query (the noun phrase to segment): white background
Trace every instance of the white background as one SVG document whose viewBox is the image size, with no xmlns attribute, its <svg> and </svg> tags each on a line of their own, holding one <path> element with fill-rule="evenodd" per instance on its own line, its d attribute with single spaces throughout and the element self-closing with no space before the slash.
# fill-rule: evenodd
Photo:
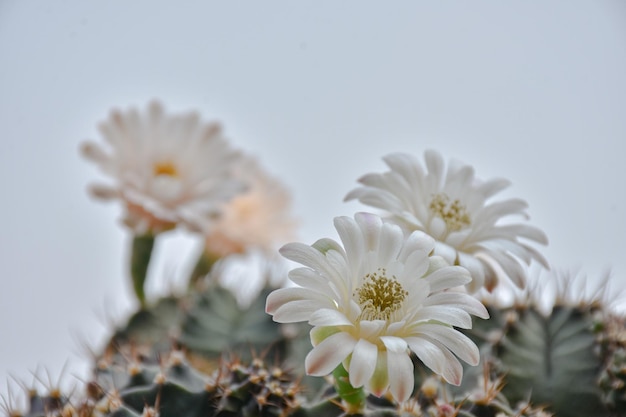
<svg viewBox="0 0 626 417">
<path fill-rule="evenodd" d="M 127 234 L 119 224 L 120 206 L 96 203 L 85 194 L 87 184 L 100 177 L 97 169 L 78 156 L 79 143 L 87 138 L 100 140 L 96 127 L 113 107 L 143 106 L 156 97 L 171 111 L 199 110 L 206 120 L 220 120 L 234 144 L 258 156 L 270 171 L 282 177 L 294 194 L 294 211 L 301 222 L 300 239 L 308 244 L 320 237 L 335 237 L 332 217 L 351 214 L 365 207 L 341 201 L 363 173 L 383 170 L 382 155 L 400 150 L 420 155 L 428 147 L 476 166 L 478 177 L 507 177 L 514 185 L 502 196 L 518 196 L 530 202 L 531 223 L 547 231 L 551 245 L 541 250 L 555 267 L 584 271 L 592 280 L 611 267 L 616 286 L 623 287 L 626 271 L 626 4 L 622 1 L 396 1 L 392 2 L 352 1 L 56 1 L 0 0 L 0 339 L 0 392 L 5 392 L 9 374 L 30 385 L 34 374 L 47 381 L 46 369 L 55 381 L 67 361 L 63 385 L 87 374 L 89 359 L 83 344 L 97 348 L 107 334 L 134 306 L 126 280 Z M 190 260 L 194 242 L 179 233 L 164 243 L 148 289 L 153 297 L 174 285 L 181 265 Z"/>
</svg>

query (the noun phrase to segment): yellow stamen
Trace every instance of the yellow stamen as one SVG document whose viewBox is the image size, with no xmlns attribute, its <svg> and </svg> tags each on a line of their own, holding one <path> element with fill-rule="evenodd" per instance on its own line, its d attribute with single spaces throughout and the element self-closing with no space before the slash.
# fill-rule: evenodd
<svg viewBox="0 0 626 417">
<path fill-rule="evenodd" d="M 436 194 L 431 201 L 429 208 L 434 215 L 444 220 L 449 231 L 457 231 L 465 228 L 471 225 L 471 220 L 466 208 L 458 198 L 451 202 L 449 197 L 444 193 Z"/>
<path fill-rule="evenodd" d="M 390 278 L 386 276 L 386 270 L 380 267 L 377 272 L 370 273 L 365 276 L 363 284 L 355 291 L 356 300 L 362 308 L 361 319 L 368 320 L 389 320 L 392 314 L 400 309 L 408 293 L 397 280 L 394 276 Z"/>
<path fill-rule="evenodd" d="M 178 177 L 178 171 L 175 165 L 171 162 L 159 162 L 154 165 L 153 170 L 155 176 L 164 175 L 174 177 Z"/>
</svg>

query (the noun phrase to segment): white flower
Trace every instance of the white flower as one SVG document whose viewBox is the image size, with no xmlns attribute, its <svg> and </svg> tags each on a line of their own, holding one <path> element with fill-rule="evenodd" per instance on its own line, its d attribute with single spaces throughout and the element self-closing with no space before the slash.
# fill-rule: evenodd
<svg viewBox="0 0 626 417">
<path fill-rule="evenodd" d="M 448 290 L 468 283 L 471 279 L 467 270 L 458 266 L 450 266 L 440 257 L 430 256 L 434 243 L 432 238 L 419 231 L 406 236 L 398 225 L 383 222 L 381 218 L 373 214 L 359 213 L 353 217 L 337 217 L 334 222 L 344 247 L 330 239 L 322 239 L 310 246 L 299 243 L 286 244 L 280 251 L 283 256 L 305 266 L 290 271 L 289 279 L 300 286 L 276 290 L 267 297 L 266 310 L 279 323 L 307 321 L 312 325 L 311 340 L 315 347 L 305 358 L 306 373 L 317 376 L 328 375 L 342 362 L 348 372 L 350 382 L 354 387 L 366 386 L 369 391 L 380 397 L 389 388 L 394 397 L 401 402 L 408 399 L 414 387 L 413 367 L 409 354 L 410 349 L 431 369 L 451 383 L 459 385 L 462 377 L 462 367 L 455 355 L 474 366 L 480 360 L 476 344 L 453 327 L 470 328 L 472 323 L 470 313 L 486 319 L 489 315 L 483 305 L 465 292 Z"/>
<path fill-rule="evenodd" d="M 296 222 L 291 213 L 291 195 L 285 186 L 261 167 L 257 160 L 246 156 L 234 175 L 246 183 L 248 189 L 223 205 L 221 215 L 214 223 L 205 240 L 205 249 L 208 259 L 219 259 L 219 262 L 212 266 L 211 275 L 216 277 L 226 288 L 231 289 L 241 306 L 247 306 L 252 302 L 263 288 L 269 284 L 275 288 L 278 284 L 274 277 L 285 277 L 284 270 L 279 273 L 275 273 L 287 262 L 279 258 L 277 250 L 279 246 L 291 240 L 295 234 Z"/>
<path fill-rule="evenodd" d="M 296 223 L 290 212 L 291 206 L 291 197 L 289 192 L 282 183 L 268 174 L 259 164 L 256 160 L 250 157 L 245 157 L 234 174 L 238 178 L 245 182 L 248 187 L 246 191 L 238 195 L 223 205 L 221 216 L 216 220 L 206 238 L 206 250 L 212 255 L 222 257 L 232 254 L 245 252 L 249 250 L 259 250 L 265 253 L 274 253 L 279 246 L 293 238 Z"/>
<path fill-rule="evenodd" d="M 370 173 L 358 180 L 363 186 L 355 189 L 346 195 L 346 200 L 357 199 L 362 203 L 384 210 L 391 214 L 391 220 L 404 226 L 408 231 L 421 230 L 436 238 L 435 254 L 442 256 L 450 263 L 466 267 L 474 279 L 468 288 L 472 293 L 484 286 L 490 291 L 495 287 L 499 276 L 509 277 L 520 289 L 525 286 L 525 272 L 520 263 L 530 264 L 533 258 L 548 269 L 548 265 L 543 256 L 521 239 L 547 245 L 547 238 L 541 230 L 523 223 L 501 223 L 502 219 L 511 216 L 519 216 L 526 218 L 527 203 L 520 199 L 510 199 L 490 203 L 490 198 L 510 184 L 506 179 L 495 179 L 482 181 L 474 177 L 474 169 L 470 166 L 457 163 L 450 164 L 447 169 L 441 155 L 428 150 L 425 154 L 426 172 L 418 160 L 411 155 L 400 153 L 392 154 L 383 158 L 391 170 L 384 173 Z"/>
<path fill-rule="evenodd" d="M 206 231 L 220 211 L 221 205 L 242 190 L 243 184 L 232 177 L 231 172 L 239 157 L 222 137 L 219 124 L 201 122 L 195 112 L 167 116 L 159 102 L 151 102 L 145 115 L 133 108 L 124 113 L 113 109 L 108 120 L 100 124 L 99 128 L 107 142 L 109 151 L 92 142 L 85 142 L 82 147 L 83 154 L 98 165 L 104 173 L 114 178 L 115 183 L 111 185 L 94 185 L 91 192 L 97 197 L 104 199 L 121 199 L 126 205 L 125 223 L 139 234 L 168 230 L 181 223 L 193 231 Z"/>
</svg>

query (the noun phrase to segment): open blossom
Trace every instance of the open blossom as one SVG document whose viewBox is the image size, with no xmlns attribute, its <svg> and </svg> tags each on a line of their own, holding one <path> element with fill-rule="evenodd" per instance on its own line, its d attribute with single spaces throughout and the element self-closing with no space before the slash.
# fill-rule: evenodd
<svg viewBox="0 0 626 417">
<path fill-rule="evenodd" d="M 479 362 L 479 353 L 476 344 L 453 327 L 471 328 L 471 314 L 487 319 L 488 314 L 483 305 L 467 293 L 449 289 L 467 284 L 471 279 L 468 270 L 459 266 L 450 266 L 440 257 L 431 255 L 435 240 L 418 230 L 407 237 L 398 225 L 383 222 L 379 216 L 359 212 L 354 218 L 338 217 L 334 222 L 344 247 L 332 239 L 322 239 L 310 246 L 299 243 L 286 244 L 280 251 L 283 256 L 304 266 L 289 272 L 289 279 L 299 286 L 275 290 L 267 297 L 266 310 L 279 323 L 307 321 L 312 325 L 311 338 L 314 348 L 306 357 L 305 367 L 308 374 L 319 376 L 328 375 L 342 362 L 349 375 L 350 383 L 355 387 L 364 386 L 377 397 L 389 390 L 398 401 L 407 401 L 414 387 L 413 365 L 409 355 L 412 350 L 428 367 L 451 383 L 459 385 L 462 377 L 462 367 L 456 356 L 473 365 Z"/>
<path fill-rule="evenodd" d="M 219 125 L 212 123 L 203 123 L 196 112 L 168 115 L 158 102 L 152 102 L 144 114 L 133 108 L 125 112 L 112 110 L 109 119 L 99 125 L 99 129 L 106 140 L 106 148 L 92 142 L 85 142 L 82 147 L 83 154 L 98 165 L 106 175 L 113 177 L 114 183 L 110 185 L 97 184 L 90 189 L 97 198 L 122 200 L 126 209 L 124 222 L 138 234 L 164 231 L 181 224 L 194 231 L 206 231 L 220 212 L 222 204 L 244 189 L 243 183 L 232 176 L 232 170 L 240 158 L 239 153 L 232 150 L 226 140 L 222 137 Z"/>
<path fill-rule="evenodd" d="M 272 176 L 252 157 L 244 156 L 244 163 L 240 164 L 234 175 L 246 183 L 247 189 L 224 204 L 221 215 L 214 223 L 205 240 L 205 251 L 208 259 L 220 259 L 220 262 L 214 265 L 211 270 L 224 287 L 232 290 L 242 306 L 249 305 L 258 295 L 264 286 L 269 285 L 276 286 L 275 277 L 284 277 L 282 268 L 286 262 L 278 256 L 277 248 L 295 237 L 296 222 L 291 211 L 291 193 L 279 179 Z"/>
<path fill-rule="evenodd" d="M 224 204 L 222 208 L 222 214 L 214 223 L 206 238 L 206 249 L 211 255 L 222 257 L 232 254 L 245 252 L 249 250 L 259 250 L 266 253 L 273 253 L 281 245 L 293 238 L 296 223 L 291 213 L 291 196 L 284 184 L 263 169 L 256 160 L 250 157 L 244 157 L 234 173 L 235 177 L 241 180 L 247 185 L 247 189 Z"/>
<path fill-rule="evenodd" d="M 494 288 L 500 276 L 508 277 L 521 289 L 525 284 L 525 271 L 522 267 L 522 263 L 530 264 L 533 259 L 548 268 L 547 262 L 528 242 L 547 244 L 547 238 L 541 230 L 527 224 L 502 220 L 511 216 L 526 218 L 527 203 L 520 199 L 509 199 L 490 203 L 491 197 L 508 186 L 509 182 L 503 179 L 480 180 L 474 176 L 474 169 L 470 166 L 457 163 L 450 164 L 447 169 L 441 155 L 433 151 L 426 151 L 425 155 L 426 171 L 416 158 L 408 154 L 396 153 L 383 158 L 391 171 L 368 174 L 359 179 L 361 186 L 348 193 L 346 200 L 357 199 L 362 203 L 384 210 L 391 215 L 390 220 L 402 225 L 409 231 L 422 230 L 436 239 L 435 254 L 442 256 L 450 263 L 466 267 L 471 273 L 473 280 L 468 289 L 473 292 L 484 286 L 490 291 Z"/>
</svg>

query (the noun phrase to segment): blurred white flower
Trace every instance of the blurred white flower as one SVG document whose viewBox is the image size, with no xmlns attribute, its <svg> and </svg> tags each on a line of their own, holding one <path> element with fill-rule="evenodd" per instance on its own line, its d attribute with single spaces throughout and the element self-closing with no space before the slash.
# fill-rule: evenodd
<svg viewBox="0 0 626 417">
<path fill-rule="evenodd" d="M 158 102 L 151 102 L 144 114 L 133 108 L 125 112 L 112 109 L 109 119 L 100 124 L 99 128 L 107 143 L 108 150 L 93 142 L 86 142 L 81 146 L 84 156 L 96 163 L 106 175 L 113 177 L 114 183 L 110 185 L 98 184 L 91 187 L 92 194 L 101 199 L 120 199 L 125 203 L 126 213 L 124 222 L 138 234 L 162 232 L 181 224 L 194 231 L 206 231 L 219 214 L 223 203 L 242 191 L 243 183 L 232 176 L 232 170 L 241 156 L 233 150 L 222 136 L 219 124 L 201 122 L 196 112 L 167 115 Z"/>
<path fill-rule="evenodd" d="M 239 179 L 247 185 L 247 190 L 225 203 L 222 208 L 222 214 L 215 222 L 206 237 L 206 249 L 212 256 L 223 257 L 232 254 L 241 254 L 251 250 L 258 250 L 266 254 L 272 254 L 283 244 L 293 239 L 295 232 L 296 222 L 291 213 L 291 196 L 288 190 L 278 179 L 271 176 L 259 164 L 256 160 L 250 157 L 245 157 L 234 174 Z"/>
<path fill-rule="evenodd" d="M 409 355 L 411 349 L 430 368 L 451 383 L 459 385 L 462 377 L 462 367 L 456 356 L 473 365 L 479 362 L 479 353 L 475 344 L 452 326 L 469 329 L 472 324 L 470 313 L 486 319 L 489 315 L 481 303 L 463 291 L 449 291 L 454 287 L 465 285 L 472 279 L 465 268 L 449 265 L 440 257 L 430 256 L 435 240 L 418 230 L 407 237 L 398 225 L 383 222 L 379 216 L 359 212 L 354 218 L 338 217 L 334 222 L 344 247 L 330 239 L 322 239 L 310 246 L 299 243 L 286 244 L 280 251 L 283 256 L 304 266 L 290 271 L 289 279 L 299 286 L 276 290 L 267 297 L 266 310 L 277 322 L 286 323 L 307 321 L 312 325 L 311 340 L 315 348 L 306 356 L 305 367 L 308 374 L 319 376 L 328 375 L 342 362 L 348 372 L 350 383 L 355 387 L 364 386 L 378 397 L 389 390 L 399 402 L 409 399 L 414 385 L 413 365 Z"/>
<path fill-rule="evenodd" d="M 473 167 L 456 162 L 449 165 L 447 170 L 441 154 L 428 150 L 425 154 L 426 170 L 416 158 L 408 154 L 396 153 L 383 158 L 390 170 L 383 173 L 369 173 L 358 180 L 362 185 L 347 194 L 346 200 L 357 199 L 364 204 L 384 210 L 391 215 L 391 220 L 400 224 L 409 231 L 422 230 L 436 239 L 435 252 L 452 264 L 464 266 L 470 271 L 473 279 L 468 288 L 472 293 L 484 286 L 490 291 L 496 286 L 499 276 L 509 277 L 520 289 L 525 285 L 526 272 L 520 263 L 530 264 L 533 259 L 548 268 L 547 262 L 541 254 L 521 239 L 547 245 L 547 238 L 541 230 L 523 223 L 501 223 L 502 219 L 511 216 L 528 217 L 526 213 L 527 203 L 520 199 L 510 199 L 489 203 L 490 198 L 508 186 L 510 182 L 501 178 L 484 181 L 475 178 Z"/>
</svg>

